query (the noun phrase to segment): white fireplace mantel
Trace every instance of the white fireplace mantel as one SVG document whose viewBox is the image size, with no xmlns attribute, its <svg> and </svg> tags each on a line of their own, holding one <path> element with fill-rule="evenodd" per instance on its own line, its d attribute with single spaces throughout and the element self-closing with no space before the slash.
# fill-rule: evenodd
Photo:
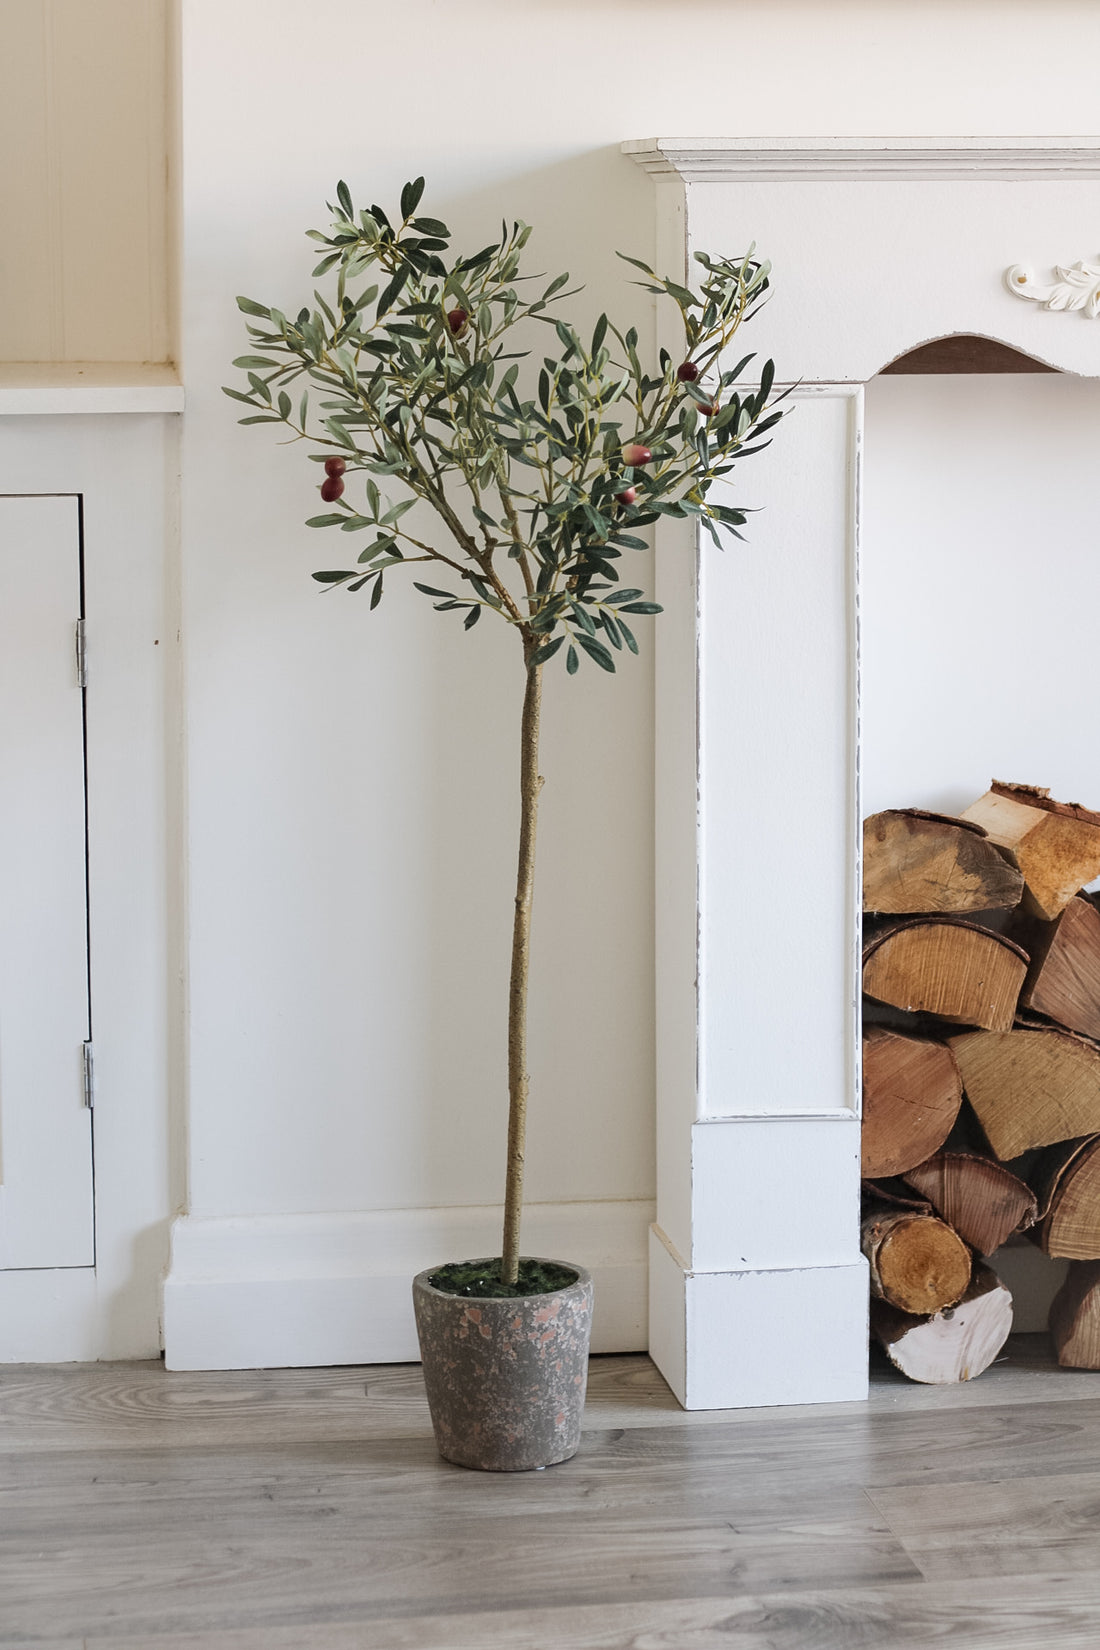
<svg viewBox="0 0 1100 1650">
<path fill-rule="evenodd" d="M 683 524 L 667 524 L 658 547 L 658 593 L 666 614 L 657 632 L 658 1202 L 651 1243 L 650 1351 L 682 1402 L 693 1408 L 860 1399 L 867 1392 L 866 1271 L 859 1249 L 859 560 L 862 385 L 890 361 L 927 340 L 962 332 L 994 338 L 1068 373 L 1100 375 L 1100 323 L 1087 312 L 1021 302 L 1004 278 L 1018 264 L 1048 284 L 1058 269 L 1100 258 L 1100 139 L 670 139 L 627 142 L 623 150 L 654 175 L 658 196 L 657 262 L 662 273 L 689 280 L 695 248 L 734 255 L 753 243 L 774 265 L 773 290 L 745 345 L 775 359 L 780 380 L 799 384 L 771 448 L 736 477 L 737 502 L 767 507 L 750 521 L 748 545 L 718 553 Z"/>
</svg>

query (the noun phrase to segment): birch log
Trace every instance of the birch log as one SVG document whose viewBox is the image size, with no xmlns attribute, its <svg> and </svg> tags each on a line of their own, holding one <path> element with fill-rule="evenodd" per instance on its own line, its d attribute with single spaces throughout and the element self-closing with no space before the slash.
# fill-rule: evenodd
<svg viewBox="0 0 1100 1650">
<path fill-rule="evenodd" d="M 1025 905 L 1044 920 L 1055 919 L 1084 885 L 1100 874 L 1100 815 L 1075 803 L 1060 803 L 1050 798 L 1049 791 L 1040 787 L 993 782 L 989 792 L 964 811 L 961 817 L 984 827 L 991 840 L 1022 873 L 1025 883 Z"/>
<path fill-rule="evenodd" d="M 1012 1296 L 989 1267 L 976 1265 L 971 1282 L 958 1304 L 928 1317 L 903 1313 L 881 1300 L 871 1299 L 871 1330 L 895 1366 L 912 1380 L 932 1384 L 951 1384 L 977 1377 L 995 1360 L 1012 1328 Z"/>
</svg>

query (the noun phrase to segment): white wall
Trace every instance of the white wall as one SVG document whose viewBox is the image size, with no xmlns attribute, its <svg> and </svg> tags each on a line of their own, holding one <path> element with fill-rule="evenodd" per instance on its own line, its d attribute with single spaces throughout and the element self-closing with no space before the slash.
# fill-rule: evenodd
<svg viewBox="0 0 1100 1650">
<path fill-rule="evenodd" d="M 194 1219 L 308 1219 L 334 1212 L 493 1204 L 503 1161 L 504 994 L 516 802 L 514 771 L 519 679 L 510 636 L 464 635 L 411 592 L 394 589 L 376 615 L 342 592 L 320 598 L 307 575 L 332 555 L 300 522 L 314 509 L 313 468 L 262 431 L 239 430 L 220 388 L 244 336 L 232 299 L 239 291 L 294 308 L 311 290 L 305 228 L 324 221 L 323 202 L 343 175 L 357 196 L 391 202 L 409 174 L 428 175 L 424 209 L 445 218 L 471 249 L 490 239 L 502 215 L 533 221 L 532 267 L 571 270 L 589 285 L 574 307 L 582 324 L 606 305 L 653 336 L 647 300 L 624 282 L 614 249 L 650 255 L 656 218 L 651 181 L 618 151 L 621 139 L 661 131 L 907 133 L 1089 131 L 1100 18 L 1091 5 L 793 3 L 747 8 L 718 0 L 468 0 L 183 0 L 184 176 L 183 363 L 188 392 L 183 505 L 190 909 L 190 1208 Z M 646 631 L 642 655 L 616 679 L 551 671 L 547 687 L 544 806 L 536 919 L 529 1196 L 539 1202 L 628 1200 L 643 1211 L 652 1193 L 652 645 Z"/>
</svg>

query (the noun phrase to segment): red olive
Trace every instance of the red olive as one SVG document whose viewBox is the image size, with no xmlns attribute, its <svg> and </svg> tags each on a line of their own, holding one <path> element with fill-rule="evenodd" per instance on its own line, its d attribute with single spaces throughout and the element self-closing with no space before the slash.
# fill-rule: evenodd
<svg viewBox="0 0 1100 1650">
<path fill-rule="evenodd" d="M 636 488 L 632 487 L 628 487 L 614 495 L 615 501 L 621 505 L 626 506 L 632 505 L 635 501 L 637 494 Z"/>
<path fill-rule="evenodd" d="M 638 467 L 651 461 L 653 454 L 647 447 L 636 443 L 625 446 L 622 454 L 624 463 L 630 467 Z"/>
<path fill-rule="evenodd" d="M 339 456 L 332 456 L 325 459 L 324 464 L 325 473 L 329 477 L 340 477 L 346 472 L 346 460 Z"/>
<path fill-rule="evenodd" d="M 710 403 L 697 403 L 697 408 L 700 414 L 706 417 L 712 416 L 718 409 L 718 402 Z"/>
<path fill-rule="evenodd" d="M 700 369 L 692 360 L 685 360 L 677 369 L 676 375 L 678 380 L 683 383 L 688 383 L 696 381 L 700 375 Z"/>
<path fill-rule="evenodd" d="M 463 307 L 457 307 L 446 314 L 449 328 L 452 334 L 457 337 L 465 330 L 468 320 L 468 313 Z"/>
<path fill-rule="evenodd" d="M 333 503 L 341 497 L 345 489 L 343 480 L 338 476 L 329 476 L 321 486 L 320 491 L 321 497 L 325 503 Z"/>
</svg>

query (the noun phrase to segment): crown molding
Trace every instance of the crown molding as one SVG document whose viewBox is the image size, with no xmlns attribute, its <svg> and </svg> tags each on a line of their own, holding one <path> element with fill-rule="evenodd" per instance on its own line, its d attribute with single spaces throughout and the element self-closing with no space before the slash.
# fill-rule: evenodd
<svg viewBox="0 0 1100 1650">
<path fill-rule="evenodd" d="M 626 140 L 621 151 L 650 173 L 680 176 L 686 181 L 914 180 L 967 180 L 1020 181 L 1030 179 L 1100 178 L 1100 137 L 970 138 L 709 138 L 677 137 Z"/>
</svg>

